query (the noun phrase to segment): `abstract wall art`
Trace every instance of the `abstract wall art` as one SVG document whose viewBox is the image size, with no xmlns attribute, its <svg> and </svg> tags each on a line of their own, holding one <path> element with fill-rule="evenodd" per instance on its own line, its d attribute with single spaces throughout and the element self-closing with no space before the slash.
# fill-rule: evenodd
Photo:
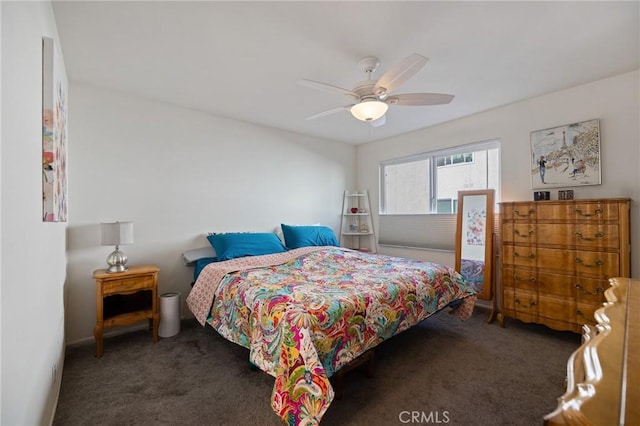
<svg viewBox="0 0 640 426">
<path fill-rule="evenodd" d="M 42 64 L 42 214 L 43 222 L 67 222 L 67 130 L 68 106 L 67 101 L 68 83 L 62 59 L 56 47 L 54 39 L 43 36 Z"/>
</svg>

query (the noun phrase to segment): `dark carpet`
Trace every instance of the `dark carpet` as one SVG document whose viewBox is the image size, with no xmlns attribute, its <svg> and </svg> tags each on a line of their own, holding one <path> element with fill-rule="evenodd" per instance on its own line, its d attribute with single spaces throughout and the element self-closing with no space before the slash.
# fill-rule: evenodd
<svg viewBox="0 0 640 426">
<path fill-rule="evenodd" d="M 343 398 L 333 402 L 322 421 L 322 425 L 398 425 L 407 424 L 490 425 L 540 425 L 544 415 L 556 407 L 556 398 L 563 393 L 568 357 L 580 344 L 579 334 L 553 331 L 543 326 L 508 320 L 505 328 L 486 323 L 487 311 L 477 309 L 472 317 L 464 322 L 444 310 L 376 348 L 375 376 L 367 379 L 364 369 L 355 369 L 345 376 Z M 150 331 L 138 331 L 105 339 L 103 358 L 95 359 L 93 344 L 67 348 L 60 396 L 53 425 L 283 425 L 269 405 L 274 378 L 262 372 L 251 370 L 248 360 L 248 350 L 227 341 L 208 326 L 204 328 L 191 319 L 182 323 L 182 331 L 177 335 L 152 344 Z"/>
</svg>

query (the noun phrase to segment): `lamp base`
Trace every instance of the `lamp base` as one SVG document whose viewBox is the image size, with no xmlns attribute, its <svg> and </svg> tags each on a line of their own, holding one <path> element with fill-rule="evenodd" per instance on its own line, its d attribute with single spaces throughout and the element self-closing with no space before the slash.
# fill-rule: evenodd
<svg viewBox="0 0 640 426">
<path fill-rule="evenodd" d="M 116 246 L 114 251 L 108 256 L 106 260 L 109 267 L 105 271 L 108 273 L 112 273 L 123 272 L 129 269 L 126 265 L 128 258 L 123 252 L 119 250 L 119 246 Z"/>
<path fill-rule="evenodd" d="M 111 266 L 105 270 L 108 273 L 112 273 L 123 272 L 128 270 L 128 267 L 125 265 L 113 265 Z"/>
</svg>

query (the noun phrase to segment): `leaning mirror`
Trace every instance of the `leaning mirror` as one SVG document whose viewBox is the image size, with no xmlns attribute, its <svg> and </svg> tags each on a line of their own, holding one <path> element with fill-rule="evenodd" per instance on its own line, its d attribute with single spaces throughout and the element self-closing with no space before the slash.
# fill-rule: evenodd
<svg viewBox="0 0 640 426">
<path fill-rule="evenodd" d="M 487 190 L 459 191 L 458 196 L 456 238 L 456 259 L 455 268 L 469 282 L 476 288 L 478 299 L 493 300 L 492 270 L 493 230 L 493 223 L 494 189 Z M 495 310 L 495 306 L 488 321 L 492 321 Z"/>
</svg>

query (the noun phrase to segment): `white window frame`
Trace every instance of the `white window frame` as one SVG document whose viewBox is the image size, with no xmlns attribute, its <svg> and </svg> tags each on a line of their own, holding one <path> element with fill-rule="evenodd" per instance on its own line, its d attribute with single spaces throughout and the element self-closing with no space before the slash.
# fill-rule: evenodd
<svg viewBox="0 0 640 426">
<path fill-rule="evenodd" d="M 396 165 L 415 161 L 430 160 L 430 189 L 429 200 L 430 212 L 415 214 L 437 214 L 437 169 L 444 167 L 456 167 L 469 164 L 469 162 L 438 166 L 436 159 L 440 157 L 470 153 L 481 150 L 498 149 L 498 155 L 500 159 L 500 139 L 493 139 L 491 140 L 474 143 L 417 154 L 381 162 L 379 170 L 379 209 L 380 215 L 395 214 L 385 212 L 385 177 L 384 170 L 385 166 Z M 500 185 L 500 167 L 498 167 L 498 174 L 495 191 L 496 191 L 495 202 L 499 203 Z M 475 155 L 473 161 L 475 163 Z"/>
<path fill-rule="evenodd" d="M 454 163 L 453 160 L 453 156 L 456 155 L 463 155 L 468 153 L 458 154 L 454 154 L 435 156 L 434 159 L 437 168 L 457 166 L 464 164 L 473 163 L 475 160 L 473 152 L 470 152 L 471 156 L 472 156 L 470 161 L 465 161 L 458 163 Z M 448 157 L 451 159 L 451 163 L 442 165 L 437 165 L 437 160 L 440 158 L 445 158 Z"/>
<path fill-rule="evenodd" d="M 449 155 L 462 154 L 481 150 L 498 149 L 498 164 L 494 202 L 498 203 L 500 198 L 501 150 L 501 143 L 498 138 L 486 141 L 480 142 L 408 156 L 381 162 L 379 172 L 379 245 L 397 247 L 453 252 L 455 248 L 455 230 L 457 214 L 437 214 L 437 167 L 456 167 L 467 164 L 467 162 L 441 166 L 436 166 L 436 158 Z M 395 164 L 430 159 L 429 171 L 430 175 L 430 213 L 402 214 L 386 213 L 383 209 L 385 205 L 385 195 L 384 166 Z"/>
</svg>

